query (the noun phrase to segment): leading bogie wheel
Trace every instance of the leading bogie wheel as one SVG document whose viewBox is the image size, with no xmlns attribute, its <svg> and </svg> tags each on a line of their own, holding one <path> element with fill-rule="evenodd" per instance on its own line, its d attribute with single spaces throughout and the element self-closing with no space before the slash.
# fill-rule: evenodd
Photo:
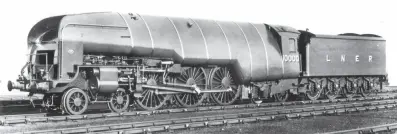
<svg viewBox="0 0 397 134">
<path fill-rule="evenodd" d="M 71 88 L 63 94 L 62 101 L 62 107 L 64 112 L 71 115 L 79 115 L 83 113 L 87 110 L 88 106 L 89 100 L 87 93 L 82 90 L 83 89 L 77 88 Z"/>
<path fill-rule="evenodd" d="M 156 94 L 154 90 L 153 89 L 149 89 L 143 88 L 142 97 L 138 98 L 135 98 L 135 101 L 139 108 L 145 110 L 156 110 L 162 108 L 171 97 L 173 95 Z M 145 78 L 146 76 L 147 80 L 146 84 L 148 85 L 155 86 L 159 84 L 163 81 L 163 74 L 161 73 L 145 73 Z"/>
<path fill-rule="evenodd" d="M 210 86 L 211 90 L 231 90 L 229 91 L 223 92 L 219 92 L 211 93 L 212 98 L 217 104 L 222 105 L 228 105 L 232 104 L 237 100 L 240 95 L 241 91 L 241 88 L 235 83 L 234 79 L 231 74 L 230 70 L 226 67 L 221 67 L 223 68 L 218 67 L 213 70 L 211 74 L 212 74 L 210 78 Z"/>
<path fill-rule="evenodd" d="M 172 81 L 178 84 L 195 85 L 201 89 L 201 90 L 206 89 L 207 81 L 207 77 L 204 69 L 202 68 L 193 67 L 191 68 L 184 68 L 181 73 L 179 77 L 176 78 Z M 176 100 L 181 106 L 186 107 L 195 107 L 201 104 L 207 98 L 208 94 L 209 93 L 199 93 L 201 94 L 193 93 L 180 93 L 175 95 Z"/>
<path fill-rule="evenodd" d="M 130 101 L 130 97 L 125 90 L 126 89 L 120 88 L 114 93 L 112 93 L 110 99 L 108 103 L 108 108 L 113 112 L 119 113 L 124 112 L 126 111 L 129 105 Z"/>
</svg>

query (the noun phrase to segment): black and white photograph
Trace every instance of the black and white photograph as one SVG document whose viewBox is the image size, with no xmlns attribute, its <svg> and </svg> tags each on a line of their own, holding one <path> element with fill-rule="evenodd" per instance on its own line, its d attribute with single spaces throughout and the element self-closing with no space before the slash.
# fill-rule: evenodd
<svg viewBox="0 0 397 134">
<path fill-rule="evenodd" d="M 397 56 L 396 11 L 394 1 L 344 0 L 321 1 L 311 0 L 112 0 L 30 0 L 0 1 L 0 134 L 79 134 L 83 133 L 104 134 L 232 134 L 360 134 L 397 133 L 397 69 L 397 63 L 393 62 Z"/>
</svg>

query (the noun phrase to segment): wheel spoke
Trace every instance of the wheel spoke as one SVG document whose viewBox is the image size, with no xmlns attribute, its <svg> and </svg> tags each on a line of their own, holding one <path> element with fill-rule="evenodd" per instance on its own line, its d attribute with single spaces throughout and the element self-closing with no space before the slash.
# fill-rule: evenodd
<svg viewBox="0 0 397 134">
<path fill-rule="evenodd" d="M 197 83 L 203 80 L 205 80 L 205 77 L 202 78 L 194 81 Z"/>
<path fill-rule="evenodd" d="M 240 90 L 234 82 L 233 78 L 231 77 L 231 73 L 228 68 L 224 67 L 220 68 L 215 70 L 212 74 L 212 80 L 210 81 L 211 83 L 211 89 L 215 90 L 216 89 L 226 89 L 231 88 L 232 90 L 231 92 L 227 91 L 228 92 L 211 93 L 211 95 L 214 101 L 221 105 L 225 105 L 232 104 L 238 97 L 238 93 L 237 95 L 238 90 Z"/>
<path fill-rule="evenodd" d="M 206 78 L 205 71 L 201 68 L 197 68 L 194 67 L 190 68 L 186 68 L 183 70 L 182 71 L 180 76 L 174 78 L 178 81 L 174 81 L 179 84 L 195 85 L 199 87 L 201 89 L 205 89 L 207 84 L 206 81 L 207 81 Z M 184 107 L 194 107 L 200 104 L 205 99 L 199 95 L 188 93 L 181 93 L 179 94 L 173 96 L 175 96 L 175 100 L 178 101 L 179 104 Z M 185 80 L 180 80 L 183 79 Z"/>
<path fill-rule="evenodd" d="M 187 79 L 184 79 L 180 77 L 179 77 L 176 79 L 180 81 L 180 83 L 186 83 L 187 81 Z"/>
<path fill-rule="evenodd" d="M 148 90 L 144 90 L 146 91 L 143 91 L 142 95 L 143 93 L 144 97 L 143 96 L 141 101 L 143 101 L 141 102 L 145 101 L 148 95 Z"/>
</svg>

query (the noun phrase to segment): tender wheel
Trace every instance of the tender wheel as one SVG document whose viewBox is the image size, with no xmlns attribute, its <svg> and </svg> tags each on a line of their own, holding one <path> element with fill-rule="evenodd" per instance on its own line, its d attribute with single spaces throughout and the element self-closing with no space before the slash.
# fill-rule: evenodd
<svg viewBox="0 0 397 134">
<path fill-rule="evenodd" d="M 345 90 L 344 97 L 351 99 L 352 98 L 356 95 L 357 91 L 357 88 L 354 87 L 352 82 L 347 82 L 345 87 L 344 90 Z"/>
<path fill-rule="evenodd" d="M 371 86 L 369 81 L 364 80 L 362 85 L 360 89 L 360 93 L 362 97 L 368 97 L 371 92 Z"/>
<path fill-rule="evenodd" d="M 165 105 L 167 100 L 171 98 L 172 95 L 155 94 L 155 92 L 153 89 L 149 89 L 143 88 L 142 97 L 138 98 L 135 99 L 135 101 L 139 107 L 140 108 L 146 110 L 155 110 L 160 108 L 164 106 Z M 162 75 L 157 73 L 146 73 L 145 76 L 148 79 L 146 84 L 149 85 L 156 85 L 162 82 Z"/>
<path fill-rule="evenodd" d="M 89 99 L 87 93 L 82 90 L 78 88 L 73 88 L 64 93 L 62 100 L 62 104 L 63 110 L 67 113 L 71 115 L 78 115 L 83 113 L 87 110 L 88 104 Z"/>
<path fill-rule="evenodd" d="M 130 102 L 130 98 L 128 94 L 126 93 L 125 89 L 119 88 L 116 92 L 111 94 L 110 102 L 108 104 L 108 108 L 113 112 L 120 113 L 126 111 L 128 107 Z"/>
<path fill-rule="evenodd" d="M 333 100 L 337 98 L 339 96 L 340 92 L 340 87 L 336 87 L 334 83 L 332 82 L 328 82 L 327 86 L 326 87 L 326 91 L 327 89 L 326 93 L 325 93 L 328 99 Z"/>
<path fill-rule="evenodd" d="M 229 105 L 235 102 L 238 98 L 240 96 L 241 90 L 238 86 L 234 81 L 230 71 L 228 68 L 224 67 L 222 68 L 215 68 L 210 78 L 210 86 L 212 90 L 230 90 L 232 91 L 225 92 L 211 93 L 211 96 L 212 98 L 217 104 L 222 105 Z"/>
<path fill-rule="evenodd" d="M 184 68 L 186 69 L 182 70 L 181 75 L 174 80 L 175 83 L 181 84 L 192 85 L 196 84 L 200 89 L 206 89 L 206 85 L 207 79 L 205 72 L 203 68 L 197 68 L 193 67 L 195 68 Z M 208 93 L 193 94 L 191 93 L 179 93 L 181 94 L 176 94 L 175 97 L 176 100 L 181 106 L 186 107 L 195 107 L 199 105 L 203 102 L 203 100 L 207 98 L 208 94 Z"/>
<path fill-rule="evenodd" d="M 274 97 L 275 101 L 280 102 L 284 102 L 288 100 L 289 96 L 289 91 L 288 90 L 283 92 L 275 94 L 274 93 Z"/>
<path fill-rule="evenodd" d="M 309 82 L 309 86 L 308 84 L 307 89 L 306 95 L 308 99 L 309 98 L 311 100 L 316 100 L 320 97 L 323 90 L 320 86 L 320 88 L 318 88 L 316 83 L 312 82 Z"/>
</svg>

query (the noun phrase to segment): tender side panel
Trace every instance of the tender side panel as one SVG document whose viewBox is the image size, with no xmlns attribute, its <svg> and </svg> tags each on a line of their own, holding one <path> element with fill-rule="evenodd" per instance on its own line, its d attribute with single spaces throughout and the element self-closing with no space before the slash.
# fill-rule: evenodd
<svg viewBox="0 0 397 134">
<path fill-rule="evenodd" d="M 338 75 L 342 76 L 351 75 L 386 75 L 386 64 L 385 45 L 385 41 L 380 39 L 376 40 L 363 39 L 357 38 L 330 38 L 326 36 L 324 37 L 319 36 L 311 39 L 311 43 L 307 47 L 307 67 L 308 65 L 307 74 L 309 76 L 333 76 Z"/>
</svg>

